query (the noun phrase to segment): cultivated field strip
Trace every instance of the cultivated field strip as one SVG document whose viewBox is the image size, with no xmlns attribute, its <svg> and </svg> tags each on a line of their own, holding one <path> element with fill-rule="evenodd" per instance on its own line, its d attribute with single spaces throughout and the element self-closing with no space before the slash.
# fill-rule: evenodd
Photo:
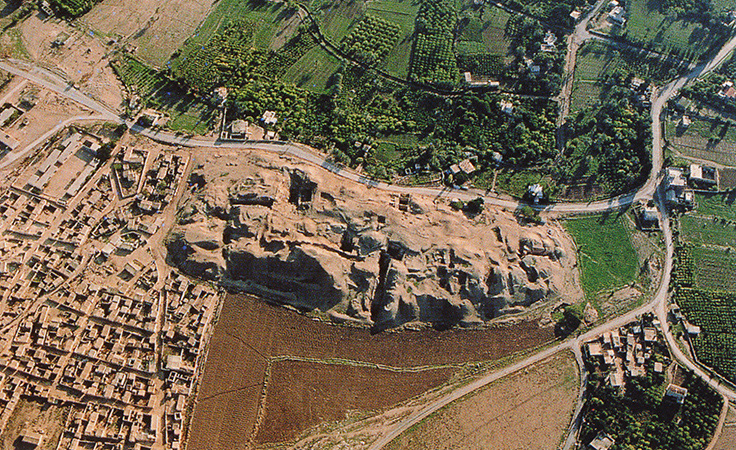
<svg viewBox="0 0 736 450">
<path fill-rule="evenodd" d="M 351 411 L 379 411 L 449 382 L 478 363 L 498 360 L 515 353 L 553 341 L 553 327 L 544 327 L 535 321 L 478 330 L 432 330 L 371 334 L 368 329 L 327 324 L 248 296 L 228 295 L 226 299 L 210 345 L 207 362 L 194 412 L 188 448 L 214 450 L 246 447 L 250 445 L 292 440 L 308 429 L 325 421 L 340 421 Z"/>
</svg>

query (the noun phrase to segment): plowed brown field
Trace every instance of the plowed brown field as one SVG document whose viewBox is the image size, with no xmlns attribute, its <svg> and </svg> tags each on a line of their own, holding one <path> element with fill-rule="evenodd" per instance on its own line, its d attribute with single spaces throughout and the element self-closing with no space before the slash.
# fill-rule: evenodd
<svg viewBox="0 0 736 450">
<path fill-rule="evenodd" d="M 266 400 L 264 421 L 255 440 L 259 443 L 290 441 L 305 429 L 326 421 L 344 420 L 349 410 L 374 411 L 402 402 L 448 381 L 454 371 L 450 368 L 408 373 L 393 372 L 374 368 L 340 365 L 318 364 L 300 361 L 280 361 L 273 364 Z"/>
<path fill-rule="evenodd" d="M 448 368 L 416 372 L 400 372 L 364 367 L 291 361 L 275 361 L 272 366 L 265 404 L 260 406 L 269 358 L 282 356 L 326 360 L 337 358 L 400 367 L 413 367 L 495 360 L 521 350 L 537 346 L 554 339 L 553 327 L 541 327 L 534 321 L 479 330 L 417 331 L 371 334 L 368 329 L 333 325 L 312 320 L 304 316 L 248 296 L 228 295 L 226 299 L 212 340 L 189 435 L 188 450 L 209 450 L 246 448 L 257 439 L 261 443 L 288 440 L 323 420 L 339 420 L 350 410 L 381 410 L 446 382 L 454 371 Z M 257 431 L 256 424 L 259 407 L 264 409 L 264 419 Z"/>
</svg>

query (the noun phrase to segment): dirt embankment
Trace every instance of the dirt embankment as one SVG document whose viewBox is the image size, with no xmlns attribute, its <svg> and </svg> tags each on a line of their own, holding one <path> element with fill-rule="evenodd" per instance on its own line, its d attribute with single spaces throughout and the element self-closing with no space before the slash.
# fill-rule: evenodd
<svg viewBox="0 0 736 450">
<path fill-rule="evenodd" d="M 350 321 L 385 329 L 408 324 L 431 324 L 435 326 L 478 325 L 511 313 L 521 313 L 533 306 L 564 297 L 569 304 L 583 297 L 575 278 L 575 261 L 570 238 L 558 225 L 520 226 L 510 213 L 488 209 L 472 218 L 451 209 L 444 199 L 401 197 L 345 181 L 321 169 L 270 156 L 246 156 L 226 152 L 209 155 L 192 174 L 193 194 L 184 201 L 167 243 L 169 262 L 192 276 L 216 280 L 230 290 L 247 292 L 306 311 L 322 314 L 336 321 Z"/>
</svg>

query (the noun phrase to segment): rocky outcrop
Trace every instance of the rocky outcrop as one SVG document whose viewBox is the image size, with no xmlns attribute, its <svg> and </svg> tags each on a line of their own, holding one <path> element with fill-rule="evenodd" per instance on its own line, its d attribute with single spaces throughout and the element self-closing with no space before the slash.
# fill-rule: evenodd
<svg viewBox="0 0 736 450">
<path fill-rule="evenodd" d="M 259 159 L 213 156 L 194 173 L 200 188 L 182 203 L 177 221 L 167 240 L 168 261 L 189 275 L 218 281 L 229 290 L 243 290 L 307 311 L 321 311 L 339 321 L 350 320 L 386 329 L 413 322 L 439 326 L 472 326 L 534 307 L 564 295 L 568 303 L 583 296 L 576 284 L 571 240 L 560 227 L 549 225 L 531 227 L 519 225 L 510 213 L 487 210 L 472 219 L 431 198 L 411 198 L 412 208 L 399 209 L 399 197 L 346 182 L 318 169 Z"/>
</svg>

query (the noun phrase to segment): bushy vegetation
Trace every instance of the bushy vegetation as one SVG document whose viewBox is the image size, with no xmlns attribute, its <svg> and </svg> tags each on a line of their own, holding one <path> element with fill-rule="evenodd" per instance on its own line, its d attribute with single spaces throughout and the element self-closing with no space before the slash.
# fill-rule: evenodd
<svg viewBox="0 0 736 450">
<path fill-rule="evenodd" d="M 381 61 L 384 57 L 396 43 L 400 32 L 400 27 L 384 19 L 367 14 L 358 25 L 343 41 L 341 47 L 342 51 L 351 57 L 369 64 L 373 64 Z"/>
<path fill-rule="evenodd" d="M 171 120 L 167 124 L 171 130 L 204 134 L 210 129 L 216 113 L 216 108 L 199 98 L 189 93 L 165 73 L 154 70 L 134 58 L 127 56 L 122 56 L 113 61 L 112 66 L 118 76 L 125 85 L 141 98 L 142 105 L 159 109 L 168 114 Z"/>
<path fill-rule="evenodd" d="M 648 174 L 651 168 L 650 146 L 651 142 L 651 120 L 648 109 L 639 104 L 637 94 L 625 87 L 611 86 L 601 96 L 601 102 L 580 111 L 568 119 L 566 126 L 567 141 L 565 150 L 566 160 L 558 167 L 560 180 L 583 180 L 605 186 L 607 191 L 611 193 L 624 192 L 643 180 Z"/>
<path fill-rule="evenodd" d="M 722 85 L 725 81 L 729 81 L 729 78 L 721 74 L 713 74 L 709 77 L 699 79 L 681 90 L 681 95 L 686 98 L 707 104 L 715 109 L 727 114 L 736 114 L 736 105 L 732 100 L 727 97 L 722 97 L 718 95 L 722 89 Z"/>
<path fill-rule="evenodd" d="M 457 19 L 457 15 L 453 0 L 420 0 L 420 7 L 417 17 L 415 28 L 415 41 L 411 57 L 410 78 L 421 82 L 443 84 L 450 86 L 457 80 L 458 74 L 456 61 L 453 47 L 454 37 L 453 32 Z"/>
<path fill-rule="evenodd" d="M 195 50 L 178 63 L 174 70 L 175 75 L 200 94 L 209 94 L 213 88 L 224 84 L 235 77 L 252 74 L 258 71 L 261 64 L 261 52 L 255 51 L 252 46 L 252 40 L 255 29 L 253 23 L 243 20 L 237 20 L 229 23 L 201 47 Z"/>
<path fill-rule="evenodd" d="M 733 351 L 736 347 L 736 294 L 732 293 L 716 292 L 695 288 L 682 287 L 677 289 L 674 299 L 683 310 L 689 321 L 701 328 L 701 334 L 693 339 L 698 358 L 705 364 L 713 368 L 732 382 L 736 382 L 736 355 Z"/>
<path fill-rule="evenodd" d="M 99 0 L 49 0 L 49 3 L 55 11 L 64 16 L 71 17 L 78 17 L 90 10 Z"/>
<path fill-rule="evenodd" d="M 695 61 L 704 59 L 721 47 L 730 33 L 730 29 L 721 22 L 721 13 L 714 12 L 711 0 L 665 0 L 661 1 L 639 0 L 627 0 L 625 4 L 627 12 L 627 21 L 625 27 L 614 27 L 610 33 L 619 36 L 627 41 L 644 48 L 653 49 L 680 59 Z"/>
<path fill-rule="evenodd" d="M 493 76 L 497 76 L 503 73 L 505 66 L 502 56 L 489 54 L 466 54 L 464 55 L 458 55 L 457 63 L 459 68 L 464 71 L 468 71 L 476 75 Z"/>
<path fill-rule="evenodd" d="M 504 0 L 503 3 L 516 10 L 521 11 L 542 20 L 551 25 L 563 28 L 570 28 L 575 25 L 570 13 L 577 9 L 582 11 L 588 4 L 592 4 L 595 2 L 583 0 Z"/>
<path fill-rule="evenodd" d="M 578 259 L 581 270 L 581 283 L 587 298 L 593 298 L 603 290 L 610 290 L 621 287 L 634 281 L 638 272 L 638 260 L 627 229 L 622 221 L 626 219 L 624 215 L 605 215 L 570 219 L 565 222 L 565 228 L 572 235 L 578 250 Z"/>
<path fill-rule="evenodd" d="M 507 22 L 506 35 L 510 40 L 509 53 L 513 58 L 504 75 L 505 82 L 520 92 L 538 95 L 554 95 L 558 93 L 561 86 L 565 55 L 564 42 L 559 45 L 560 49 L 554 52 L 541 51 L 540 45 L 543 41 L 547 31 L 539 21 L 523 16 L 518 15 L 513 17 Z M 531 66 L 539 66 L 539 73 L 535 73 L 531 70 Z M 562 35 L 558 32 L 558 41 L 562 42 Z"/>
<path fill-rule="evenodd" d="M 615 439 L 615 444 L 612 450 L 623 450 L 636 449 L 659 450 L 685 449 L 698 450 L 706 448 L 716 428 L 722 403 L 721 397 L 701 380 L 689 372 L 685 372 L 685 380 L 681 385 L 689 390 L 682 406 L 664 397 L 665 380 L 664 375 L 653 372 L 653 360 L 646 363 L 646 376 L 630 379 L 624 394 L 620 394 L 616 389 L 607 384 L 601 375 L 595 372 L 591 373 L 589 385 L 592 392 L 588 401 L 589 409 L 581 429 L 581 441 L 585 443 L 590 442 L 600 432 L 605 432 Z"/>
</svg>

